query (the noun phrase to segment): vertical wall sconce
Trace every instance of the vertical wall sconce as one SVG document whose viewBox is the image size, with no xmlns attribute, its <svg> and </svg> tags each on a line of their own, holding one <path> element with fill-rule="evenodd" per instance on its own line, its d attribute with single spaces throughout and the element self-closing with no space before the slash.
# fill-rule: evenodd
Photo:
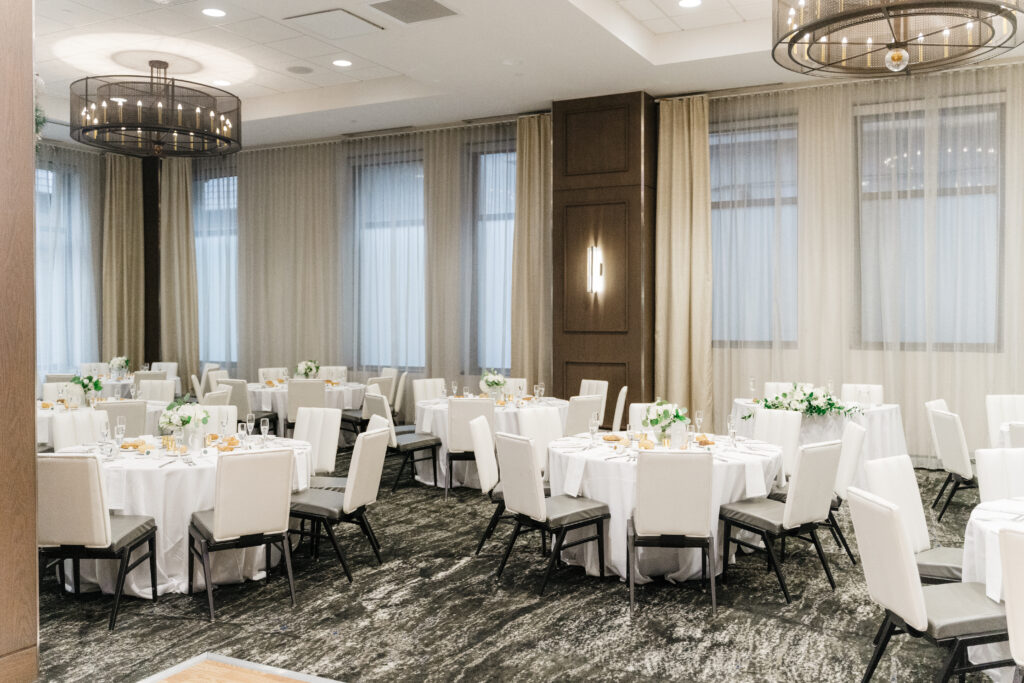
<svg viewBox="0 0 1024 683">
<path fill-rule="evenodd" d="M 587 252 L 587 293 L 599 293 L 604 291 L 604 267 L 601 249 L 597 246 L 589 246 Z"/>
</svg>

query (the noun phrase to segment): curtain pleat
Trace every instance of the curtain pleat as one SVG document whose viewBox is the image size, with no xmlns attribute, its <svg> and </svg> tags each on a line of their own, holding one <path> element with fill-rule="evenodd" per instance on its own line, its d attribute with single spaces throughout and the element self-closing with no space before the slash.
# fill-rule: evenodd
<svg viewBox="0 0 1024 683">
<path fill-rule="evenodd" d="M 106 158 L 106 171 L 103 222 L 102 271 L 102 359 L 106 360 L 121 355 L 128 357 L 135 368 L 144 360 L 144 256 L 142 181 L 142 164 L 139 158 L 108 154 Z"/>
<path fill-rule="evenodd" d="M 160 332 L 162 361 L 178 362 L 178 371 L 185 387 L 189 376 L 199 372 L 199 340 L 196 260 L 192 213 L 192 164 L 190 159 L 167 158 L 162 160 L 160 175 L 160 227 L 159 236 L 160 258 Z"/>
</svg>

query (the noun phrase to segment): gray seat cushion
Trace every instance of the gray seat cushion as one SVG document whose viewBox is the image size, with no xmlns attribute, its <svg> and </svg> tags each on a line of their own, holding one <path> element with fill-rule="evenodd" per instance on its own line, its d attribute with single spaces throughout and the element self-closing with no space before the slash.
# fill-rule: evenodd
<svg viewBox="0 0 1024 683">
<path fill-rule="evenodd" d="M 118 515 L 110 514 L 110 521 L 112 549 L 119 550 L 130 546 L 156 527 L 153 517 L 130 515 Z"/>
<path fill-rule="evenodd" d="M 200 511 L 194 512 L 191 517 L 191 522 L 203 537 L 210 541 L 215 540 L 212 532 L 214 517 L 214 512 L 211 508 L 210 510 Z"/>
<path fill-rule="evenodd" d="M 963 548 L 936 547 L 915 554 L 920 576 L 925 579 L 944 581 L 962 581 Z"/>
<path fill-rule="evenodd" d="M 761 499 L 748 499 L 722 505 L 720 509 L 720 518 L 737 522 L 777 534 L 783 531 L 782 521 L 785 504 L 774 499 L 765 498 Z"/>
<path fill-rule="evenodd" d="M 293 493 L 291 499 L 291 512 L 295 512 L 324 517 L 332 521 L 339 521 L 343 515 L 344 494 L 331 490 L 310 488 L 299 493 Z"/>
<path fill-rule="evenodd" d="M 582 497 L 576 498 L 566 495 L 553 496 L 555 497 L 546 498 L 545 502 L 548 521 L 549 526 L 553 528 L 564 526 L 574 523 L 609 515 L 609 509 L 606 504 Z"/>
<path fill-rule="evenodd" d="M 408 433 L 404 434 L 396 434 L 397 450 L 402 452 L 414 451 L 438 446 L 442 443 L 439 438 L 430 435 L 413 433 Z"/>
<path fill-rule="evenodd" d="M 361 423 L 363 420 L 362 413 L 362 409 L 346 409 L 342 411 L 342 421 L 352 423 Z"/>
<path fill-rule="evenodd" d="M 787 501 L 788 493 L 788 486 L 784 487 L 775 487 L 767 496 L 769 499 L 784 503 Z M 841 500 L 838 495 L 834 494 L 829 508 L 834 511 L 839 509 L 841 504 Z"/>
<path fill-rule="evenodd" d="M 1005 606 L 986 597 L 984 584 L 975 582 L 963 583 L 953 583 L 922 586 L 924 596 L 928 621 L 927 633 L 937 640 L 973 634 L 1003 631 L 1007 630 Z"/>
<path fill-rule="evenodd" d="M 310 488 L 330 490 L 337 492 L 344 492 L 347 482 L 347 477 L 319 476 L 314 476 L 310 478 Z"/>
<path fill-rule="evenodd" d="M 395 430 L 396 434 L 404 434 L 415 433 L 416 428 L 414 424 L 412 425 L 395 425 Z"/>
</svg>

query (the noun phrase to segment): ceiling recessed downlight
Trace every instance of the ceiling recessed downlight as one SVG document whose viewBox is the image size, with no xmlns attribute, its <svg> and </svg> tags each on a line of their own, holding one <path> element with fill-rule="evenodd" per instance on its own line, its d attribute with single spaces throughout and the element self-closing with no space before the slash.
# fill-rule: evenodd
<svg viewBox="0 0 1024 683">
<path fill-rule="evenodd" d="M 342 67 L 348 67 L 352 66 L 352 62 L 348 60 L 344 59 L 337 59 L 332 62 L 333 66 Z"/>
<path fill-rule="evenodd" d="M 679 6 L 685 8 L 695 8 L 701 5 L 701 0 L 679 0 Z"/>
<path fill-rule="evenodd" d="M 212 17 L 218 18 L 226 16 L 226 12 L 222 10 L 215 8 L 207 8 L 202 10 L 202 13 L 207 16 Z"/>
<path fill-rule="evenodd" d="M 226 87 L 231 85 L 231 82 L 226 80 L 215 80 L 211 83 L 215 86 L 220 87 Z"/>
</svg>

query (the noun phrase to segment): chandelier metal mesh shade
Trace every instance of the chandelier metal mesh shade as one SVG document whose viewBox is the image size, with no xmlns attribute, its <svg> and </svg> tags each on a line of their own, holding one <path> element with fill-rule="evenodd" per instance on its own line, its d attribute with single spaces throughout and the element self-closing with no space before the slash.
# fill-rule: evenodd
<svg viewBox="0 0 1024 683">
<path fill-rule="evenodd" d="M 151 76 L 116 75 L 87 77 L 70 84 L 70 136 L 79 142 L 119 153 L 136 156 L 214 156 L 235 153 L 241 149 L 240 99 L 229 92 L 203 84 L 166 77 L 167 62 L 150 61 Z"/>
<path fill-rule="evenodd" d="M 883 76 L 895 73 L 928 72 L 989 59 L 1009 51 L 1024 42 L 1018 23 L 1023 15 L 1022 0 L 885 1 L 873 0 L 773 0 L 773 59 L 787 69 L 809 75 Z"/>
</svg>

